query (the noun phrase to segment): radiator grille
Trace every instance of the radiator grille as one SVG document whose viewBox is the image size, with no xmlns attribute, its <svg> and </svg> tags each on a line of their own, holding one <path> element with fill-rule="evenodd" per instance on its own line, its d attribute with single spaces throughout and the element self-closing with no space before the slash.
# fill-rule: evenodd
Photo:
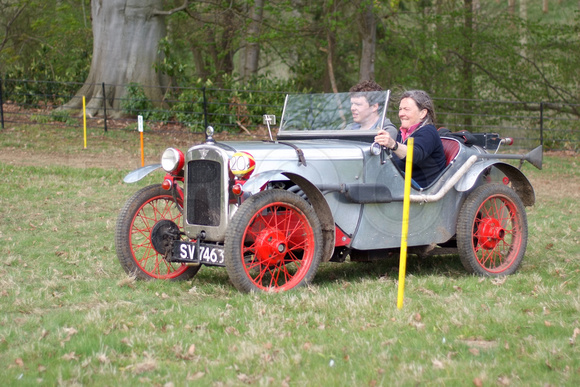
<svg viewBox="0 0 580 387">
<path fill-rule="evenodd" d="M 186 214 L 188 224 L 211 226 L 219 226 L 220 222 L 220 210 L 221 196 L 225 194 L 221 188 L 221 166 L 219 162 L 208 160 L 193 160 L 188 163 L 187 183 Z"/>
</svg>

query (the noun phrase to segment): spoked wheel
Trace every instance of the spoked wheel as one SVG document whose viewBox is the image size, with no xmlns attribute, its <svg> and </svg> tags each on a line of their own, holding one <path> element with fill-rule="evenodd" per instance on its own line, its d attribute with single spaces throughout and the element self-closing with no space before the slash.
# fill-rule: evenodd
<svg viewBox="0 0 580 387">
<path fill-rule="evenodd" d="M 509 187 L 499 184 L 489 184 L 477 188 L 468 197 L 461 209 L 457 225 L 457 242 L 460 258 L 466 269 L 470 272 L 485 276 L 499 276 L 512 274 L 518 269 L 525 253 L 528 235 L 527 220 L 524 206 L 518 195 Z"/>
<path fill-rule="evenodd" d="M 229 226 L 225 241 L 225 251 L 226 267 L 232 283 L 241 291 L 283 291 L 308 284 L 314 277 L 322 257 L 322 233 L 320 223 L 311 205 L 297 195 L 283 190 L 274 189 L 261 192 L 247 199 L 236 212 Z"/>
<path fill-rule="evenodd" d="M 142 189 L 130 198 L 121 210 L 117 221 L 115 238 L 117 255 L 120 263 L 126 273 L 134 275 L 140 279 L 172 279 L 179 280 L 193 278 L 201 266 L 187 266 L 177 263 L 165 261 L 163 253 L 167 250 L 167 233 L 177 234 L 181 228 L 181 214 L 171 194 L 159 185 L 152 185 Z"/>
</svg>

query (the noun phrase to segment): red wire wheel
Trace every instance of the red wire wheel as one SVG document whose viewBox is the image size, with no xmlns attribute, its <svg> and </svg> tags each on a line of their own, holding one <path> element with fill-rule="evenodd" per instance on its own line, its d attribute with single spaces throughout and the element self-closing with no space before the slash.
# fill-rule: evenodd
<svg viewBox="0 0 580 387">
<path fill-rule="evenodd" d="M 152 242 L 152 236 L 156 225 L 160 226 L 174 223 L 181 231 L 182 215 L 169 191 L 164 190 L 160 184 L 146 187 L 137 192 L 126 202 L 119 215 L 117 222 L 115 240 L 118 260 L 127 274 L 134 275 L 139 279 L 163 279 L 180 280 L 192 278 L 199 270 L 200 266 L 186 266 L 179 263 L 169 262 L 165 260 L 163 255 L 156 250 Z"/>
<path fill-rule="evenodd" d="M 518 269 L 525 254 L 528 234 L 527 221 L 524 205 L 518 195 L 510 188 L 504 185 L 494 183 L 478 187 L 467 198 L 461 209 L 457 225 L 457 241 L 460 258 L 464 266 L 469 272 L 484 276 L 500 276 L 512 274 Z"/>
<path fill-rule="evenodd" d="M 275 189 L 261 192 L 244 201 L 231 220 L 225 240 L 225 254 L 226 266 L 230 279 L 236 288 L 243 292 L 260 291 L 284 291 L 309 284 L 314 277 L 322 257 L 322 233 L 320 223 L 312 206 L 298 195 L 284 190 Z"/>
</svg>

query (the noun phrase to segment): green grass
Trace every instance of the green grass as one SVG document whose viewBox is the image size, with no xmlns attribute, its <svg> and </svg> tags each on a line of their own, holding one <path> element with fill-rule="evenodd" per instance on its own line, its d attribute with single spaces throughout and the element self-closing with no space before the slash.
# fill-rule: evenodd
<svg viewBox="0 0 580 387">
<path fill-rule="evenodd" d="M 116 259 L 113 232 L 119 208 L 140 187 L 161 181 L 158 173 L 132 186 L 121 183 L 126 170 L 41 165 L 33 167 L 0 163 L 0 375 L 3 385 L 274 385 L 460 385 L 579 385 L 580 379 L 580 244 L 579 196 L 580 178 L 576 156 L 546 156 L 544 170 L 538 172 L 528 165 L 523 168 L 536 188 L 537 204 L 528 210 L 529 244 L 520 272 L 504 279 L 484 279 L 466 274 L 457 257 L 436 257 L 422 262 L 411 256 L 408 264 L 404 308 L 396 308 L 398 270 L 393 264 L 322 264 L 312 287 L 282 294 L 241 294 L 230 284 L 225 269 L 204 267 L 191 282 L 136 281 L 126 276 Z M 41 132 L 16 128 L 22 140 L 41 153 L 67 152 L 72 144 L 33 139 Z M 120 140 L 106 145 L 104 140 L 88 152 L 108 152 L 123 145 Z M 13 140 L 2 136 L 0 152 Z"/>
<path fill-rule="evenodd" d="M 96 128 L 87 128 L 86 139 L 87 146 L 85 149 L 83 128 L 60 127 L 56 126 L 28 125 L 24 126 L 12 126 L 0 131 L 0 149 L 16 149 L 47 154 L 57 154 L 63 156 L 72 156 L 84 154 L 95 155 L 106 155 L 106 157 L 125 157 L 129 155 L 140 156 L 140 135 L 136 129 L 113 129 L 106 132 L 102 129 Z M 144 148 L 146 157 L 158 160 L 163 150 L 169 146 L 180 146 L 184 147 L 203 140 L 203 134 L 197 133 L 184 134 L 183 132 L 159 132 L 145 131 L 144 136 Z"/>
</svg>

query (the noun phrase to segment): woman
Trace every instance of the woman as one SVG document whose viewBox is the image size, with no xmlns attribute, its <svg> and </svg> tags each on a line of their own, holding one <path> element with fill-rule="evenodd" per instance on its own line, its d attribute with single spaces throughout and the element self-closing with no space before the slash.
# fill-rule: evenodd
<svg viewBox="0 0 580 387">
<path fill-rule="evenodd" d="M 433 182 L 445 167 L 446 161 L 443 145 L 434 125 L 435 120 L 434 103 L 426 92 L 421 90 L 411 90 L 404 93 L 401 98 L 399 108 L 399 117 L 401 121 L 401 127 L 396 139 L 383 130 L 378 131 L 374 141 L 392 150 L 395 156 L 394 160 L 401 170 L 405 170 L 405 161 L 407 153 L 407 141 L 409 137 L 414 137 L 412 179 L 421 187 L 427 187 Z"/>
</svg>

